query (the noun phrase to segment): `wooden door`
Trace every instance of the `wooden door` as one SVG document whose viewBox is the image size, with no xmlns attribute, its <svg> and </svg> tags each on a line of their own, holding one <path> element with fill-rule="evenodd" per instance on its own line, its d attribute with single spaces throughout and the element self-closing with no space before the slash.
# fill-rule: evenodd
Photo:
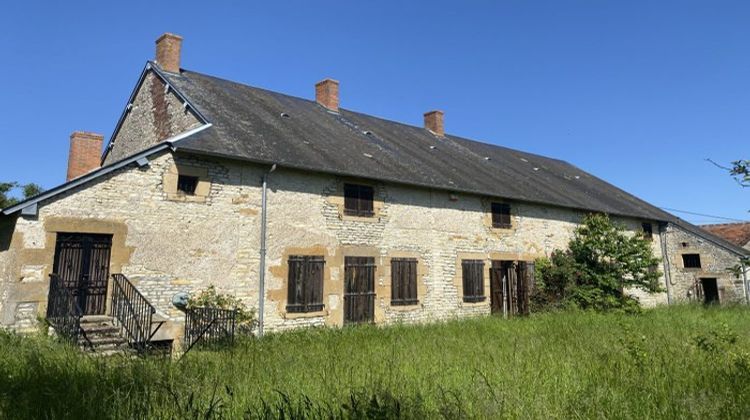
<svg viewBox="0 0 750 420">
<path fill-rule="evenodd" d="M 111 250 L 111 235 L 67 233 L 58 233 L 56 245 L 53 272 L 59 275 L 64 287 L 70 289 L 72 294 L 77 297 L 77 302 L 84 315 L 104 314 L 106 306 L 106 300 Z"/>
<path fill-rule="evenodd" d="M 349 324 L 370 322 L 374 322 L 374 299 L 375 297 L 374 286 L 375 262 L 373 257 L 345 257 L 345 283 L 344 306 L 344 323 Z"/>
<path fill-rule="evenodd" d="M 492 260 L 491 264 L 490 273 L 490 289 L 491 313 L 496 314 L 504 314 L 506 306 L 505 297 L 506 295 L 503 280 L 504 275 L 503 270 L 503 261 Z"/>
</svg>

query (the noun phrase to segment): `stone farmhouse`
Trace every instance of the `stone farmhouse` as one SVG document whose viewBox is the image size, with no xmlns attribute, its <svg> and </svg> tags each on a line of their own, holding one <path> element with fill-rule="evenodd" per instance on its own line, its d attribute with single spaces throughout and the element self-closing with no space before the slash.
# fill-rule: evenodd
<svg viewBox="0 0 750 420">
<path fill-rule="evenodd" d="M 0 218 L 0 324 L 19 330 L 33 327 L 39 317 L 50 317 L 51 300 L 70 292 L 84 316 L 109 316 L 127 325 L 122 313 L 133 302 L 144 302 L 156 311 L 147 322 L 160 325 L 152 340 L 181 340 L 186 315 L 172 303 L 175 296 L 213 286 L 262 311 L 262 329 L 275 331 L 305 326 L 337 326 L 362 322 L 419 322 L 490 313 L 512 314 L 527 311 L 529 289 L 533 286 L 534 260 L 566 246 L 582 217 L 593 212 L 607 213 L 635 233 L 651 237 L 655 254 L 663 260 L 663 294 L 637 295 L 646 306 L 696 299 L 724 302 L 747 302 L 746 278 L 728 272 L 748 251 L 680 219 L 564 161 L 462 138 L 445 132 L 443 111 L 426 112 L 423 128 L 386 120 L 339 107 L 339 81 L 327 79 L 315 84 L 315 100 L 301 99 L 180 68 L 181 37 L 166 33 L 156 41 L 156 59 L 146 63 L 105 148 L 102 135 L 77 131 L 70 136 L 67 182 L 2 211 Z M 122 294 L 130 296 L 124 307 Z"/>
</svg>

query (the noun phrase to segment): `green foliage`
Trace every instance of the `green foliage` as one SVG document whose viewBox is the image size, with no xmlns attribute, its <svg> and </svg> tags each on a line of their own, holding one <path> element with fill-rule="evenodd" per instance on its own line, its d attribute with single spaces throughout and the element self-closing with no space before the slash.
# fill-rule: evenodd
<svg viewBox="0 0 750 420">
<path fill-rule="evenodd" d="M 611 221 L 607 215 L 595 214 L 586 217 L 583 222 L 575 231 L 573 239 L 568 244 L 568 250 L 555 250 L 548 259 L 540 259 L 536 261 L 538 283 L 536 292 L 532 298 L 535 308 L 554 308 L 577 307 L 582 309 L 638 311 L 638 302 L 624 293 L 626 288 L 637 288 L 650 292 L 656 292 L 660 290 L 658 283 L 660 273 L 656 268 L 660 262 L 653 254 L 650 242 L 640 234 L 633 235 L 628 233 L 624 227 Z"/>
<path fill-rule="evenodd" d="M 219 293 L 214 285 L 210 285 L 205 289 L 189 297 L 187 305 L 187 309 L 198 307 L 205 307 L 236 310 L 238 329 L 241 334 L 250 334 L 257 323 L 254 309 L 248 309 L 244 302 L 232 295 Z"/>
<path fill-rule="evenodd" d="M 21 189 L 24 199 L 30 198 L 39 194 L 44 191 L 39 185 L 32 183 L 21 185 L 16 182 L 0 182 L 0 210 L 16 204 L 20 201 L 17 198 L 10 196 L 10 193 L 17 188 Z"/>
<path fill-rule="evenodd" d="M 42 335 L 26 337 L 0 332 L 0 418 L 163 419 L 202 418 L 382 418 L 531 418 L 747 418 L 750 413 L 750 327 L 745 306 L 706 308 L 691 305 L 644 310 L 639 316 L 587 311 L 558 312 L 508 320 L 489 317 L 418 326 L 362 327 L 335 329 L 312 329 L 267 335 L 261 339 L 243 339 L 226 351 L 192 351 L 179 362 L 161 358 L 91 357 Z M 720 341 L 721 351 L 709 352 L 695 344 L 698 336 Z"/>
<path fill-rule="evenodd" d="M 750 187 L 750 160 L 738 160 L 732 162 L 732 166 L 729 170 L 730 174 L 744 187 Z"/>
</svg>

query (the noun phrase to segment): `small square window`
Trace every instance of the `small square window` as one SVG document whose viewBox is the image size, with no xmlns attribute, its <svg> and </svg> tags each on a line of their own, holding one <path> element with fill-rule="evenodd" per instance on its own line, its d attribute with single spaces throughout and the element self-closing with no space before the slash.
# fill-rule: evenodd
<svg viewBox="0 0 750 420">
<path fill-rule="evenodd" d="M 701 264 L 700 255 L 698 254 L 683 254 L 682 256 L 684 269 L 685 268 L 701 268 Z"/>
<path fill-rule="evenodd" d="M 194 195 L 198 184 L 199 178 L 194 176 L 180 175 L 179 174 L 178 179 L 177 190 L 187 195 Z"/>
<path fill-rule="evenodd" d="M 353 184 L 345 184 L 344 187 L 344 212 L 346 215 L 362 217 L 374 217 L 374 212 L 373 202 L 374 200 L 374 188 L 370 186 Z"/>
<path fill-rule="evenodd" d="M 504 229 L 511 228 L 511 209 L 509 204 L 505 203 L 491 203 L 492 219 L 492 228 L 502 228 Z"/>
<path fill-rule="evenodd" d="M 642 228 L 643 234 L 646 239 L 651 240 L 653 239 L 653 228 L 651 223 L 642 223 Z"/>
</svg>

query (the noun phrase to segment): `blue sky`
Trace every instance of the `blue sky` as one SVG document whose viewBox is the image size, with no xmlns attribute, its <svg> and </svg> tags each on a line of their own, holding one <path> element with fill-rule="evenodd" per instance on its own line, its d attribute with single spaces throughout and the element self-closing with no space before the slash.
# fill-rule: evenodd
<svg viewBox="0 0 750 420">
<path fill-rule="evenodd" d="M 184 35 L 182 67 L 302 97 L 313 98 L 314 82 L 329 76 L 341 81 L 341 107 L 421 126 L 423 111 L 440 108 L 446 112 L 446 132 L 563 159 L 659 206 L 738 219 L 750 219 L 750 189 L 744 190 L 705 158 L 724 163 L 750 155 L 750 1 L 537 1 L 321 2 L 288 0 L 271 4 L 251 2 L 48 2 L 29 1 L 4 3 L 0 21 L 1 80 L 0 99 L 0 181 L 36 182 L 49 189 L 64 181 L 69 135 L 74 130 L 98 131 L 109 137 L 146 60 L 153 58 L 155 39 L 164 31 Z M 678 214 L 693 222 L 719 222 L 715 217 Z"/>
</svg>

